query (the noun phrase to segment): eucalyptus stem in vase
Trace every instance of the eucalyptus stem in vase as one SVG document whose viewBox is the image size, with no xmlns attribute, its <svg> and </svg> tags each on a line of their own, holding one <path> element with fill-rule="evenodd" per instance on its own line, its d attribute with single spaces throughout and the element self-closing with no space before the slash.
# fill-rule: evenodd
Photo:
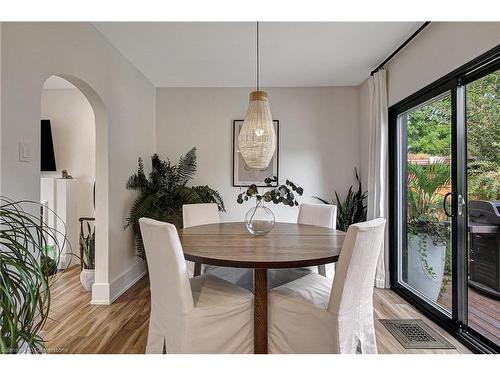
<svg viewBox="0 0 500 375">
<path fill-rule="evenodd" d="M 302 196 L 303 192 L 303 188 L 294 183 L 290 180 L 286 179 L 284 184 L 274 187 L 272 185 L 277 182 L 277 176 L 270 178 L 266 178 L 265 181 L 268 190 L 263 193 L 259 193 L 258 188 L 255 184 L 250 185 L 246 191 L 238 195 L 237 203 L 241 204 L 249 200 L 254 197 L 256 198 L 256 205 L 249 210 L 245 217 L 245 221 L 247 229 L 252 235 L 263 235 L 269 232 L 273 229 L 275 221 L 274 215 L 270 209 L 263 204 L 266 202 L 271 202 L 275 204 L 283 204 L 291 207 L 298 206 L 298 202 L 296 199 L 296 195 Z"/>
</svg>

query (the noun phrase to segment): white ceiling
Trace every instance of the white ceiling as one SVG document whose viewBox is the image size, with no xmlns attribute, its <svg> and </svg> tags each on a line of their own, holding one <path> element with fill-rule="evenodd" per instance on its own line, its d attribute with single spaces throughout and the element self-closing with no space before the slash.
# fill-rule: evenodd
<svg viewBox="0 0 500 375">
<path fill-rule="evenodd" d="M 255 85 L 256 67 L 255 23 L 241 22 L 137 22 L 98 22 L 93 25 L 157 87 L 247 87 Z M 266 22 L 260 24 L 261 86 L 268 87 L 333 86 L 360 85 L 371 71 L 420 26 L 420 22 Z"/>
</svg>

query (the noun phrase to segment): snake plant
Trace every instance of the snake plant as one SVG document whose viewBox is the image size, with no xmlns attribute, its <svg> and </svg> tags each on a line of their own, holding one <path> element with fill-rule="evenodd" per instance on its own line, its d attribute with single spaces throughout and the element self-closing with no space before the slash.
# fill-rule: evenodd
<svg viewBox="0 0 500 375">
<path fill-rule="evenodd" d="M 353 186 L 350 186 L 345 198 L 343 201 L 335 190 L 335 199 L 330 202 L 324 199 L 317 197 L 313 197 L 326 204 L 333 204 L 337 206 L 337 221 L 336 226 L 338 230 L 346 231 L 351 224 L 366 221 L 367 215 L 367 199 L 368 193 L 365 191 L 363 192 L 361 180 L 355 167 L 355 176 L 358 184 L 357 191 L 353 190 Z"/>
</svg>

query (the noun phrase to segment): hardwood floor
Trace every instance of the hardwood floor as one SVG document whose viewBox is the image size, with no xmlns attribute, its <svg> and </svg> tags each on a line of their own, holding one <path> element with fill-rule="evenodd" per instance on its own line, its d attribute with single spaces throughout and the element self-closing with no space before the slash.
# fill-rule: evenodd
<svg viewBox="0 0 500 375">
<path fill-rule="evenodd" d="M 375 289 L 374 296 L 375 326 L 377 340 L 377 344 L 379 353 L 390 354 L 448 354 L 471 353 L 468 349 L 444 330 L 428 319 L 391 290 L 385 289 Z M 385 328 L 378 319 L 417 319 L 421 319 L 431 327 L 442 335 L 456 347 L 456 349 L 415 349 L 409 350 L 402 347 L 397 341 Z"/>
<path fill-rule="evenodd" d="M 500 346 L 500 300 L 494 298 L 469 286 L 468 291 L 468 323 L 470 327 L 496 344 Z M 437 302 L 444 306 L 450 310 L 452 303 L 452 290 L 451 283 L 449 283 L 443 294 Z"/>
<path fill-rule="evenodd" d="M 49 353 L 144 353 L 146 344 L 149 315 L 149 287 L 147 278 L 142 279 L 121 296 L 112 304 L 108 306 L 90 304 L 90 293 L 85 291 L 79 281 L 79 267 L 75 266 L 64 272 L 52 287 L 52 302 L 50 318 L 45 327 L 44 337 L 47 341 L 47 349 Z"/>
<path fill-rule="evenodd" d="M 50 318 L 46 325 L 43 333 L 47 343 L 47 352 L 55 353 L 144 353 L 146 345 L 150 303 L 148 278 L 144 277 L 125 293 L 121 296 L 110 306 L 90 305 L 90 293 L 85 291 L 82 287 L 79 280 L 79 267 L 75 266 L 64 272 L 52 287 L 52 302 Z M 375 321 L 378 349 L 380 353 L 416 353 L 420 354 L 435 353 L 470 353 L 467 349 L 444 331 L 428 320 L 393 292 L 389 290 L 377 290 L 374 295 Z M 392 318 L 422 318 L 432 327 L 449 339 L 457 349 L 439 350 L 406 350 L 394 339 L 378 320 Z"/>
</svg>

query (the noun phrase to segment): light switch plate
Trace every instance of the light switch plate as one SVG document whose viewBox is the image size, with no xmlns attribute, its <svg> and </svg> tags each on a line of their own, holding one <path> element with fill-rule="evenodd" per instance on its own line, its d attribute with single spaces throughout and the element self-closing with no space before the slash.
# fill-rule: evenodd
<svg viewBox="0 0 500 375">
<path fill-rule="evenodd" d="M 31 145 L 29 142 L 23 141 L 19 141 L 19 161 L 24 162 L 30 162 L 31 158 Z"/>
</svg>

